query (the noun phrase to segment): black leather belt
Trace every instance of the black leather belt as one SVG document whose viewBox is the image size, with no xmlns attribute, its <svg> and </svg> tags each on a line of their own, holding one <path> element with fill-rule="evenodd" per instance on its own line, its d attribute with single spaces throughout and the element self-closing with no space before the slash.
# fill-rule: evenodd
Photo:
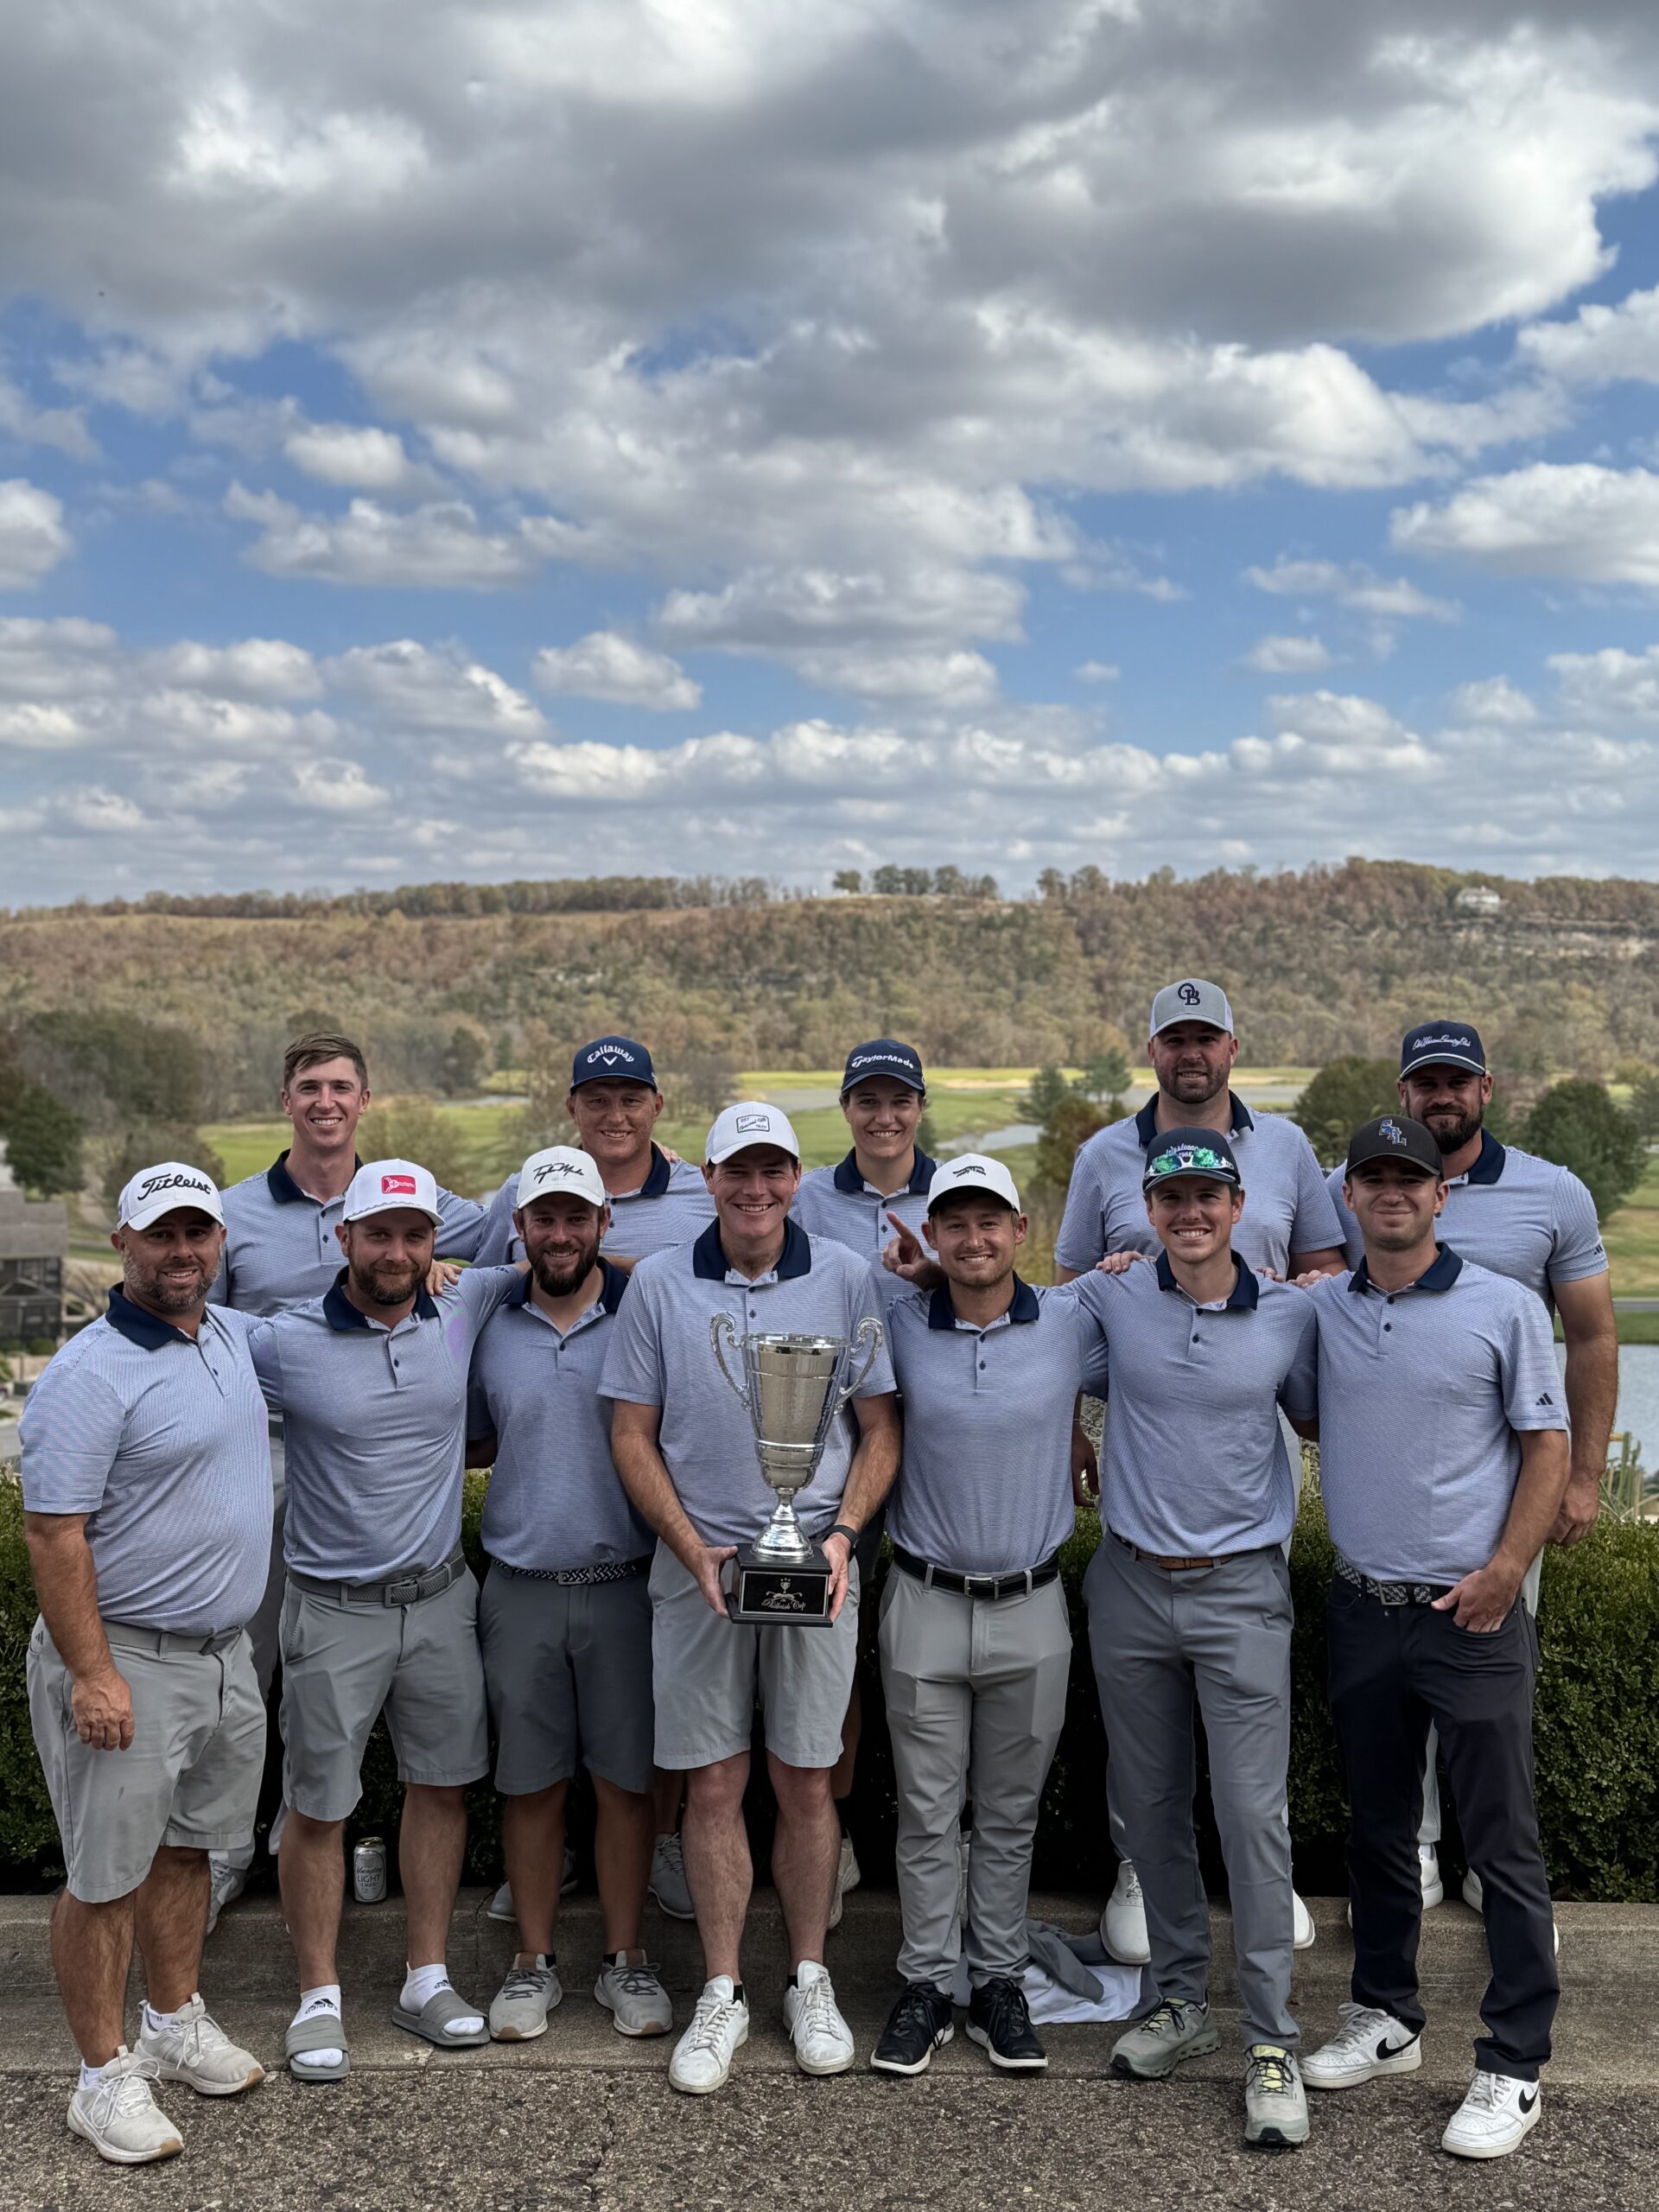
<svg viewBox="0 0 1659 2212">
<path fill-rule="evenodd" d="M 895 1543 L 893 1548 L 894 1562 L 903 1572 L 928 1586 L 973 1598 L 996 1600 L 1027 1594 L 1055 1580 L 1060 1573 L 1057 1554 L 1033 1567 L 996 1574 L 964 1573 L 931 1565 Z"/>
<path fill-rule="evenodd" d="M 585 1567 L 566 1569 L 543 1569 L 512 1565 L 494 1558 L 491 1564 L 499 1572 L 514 1577 L 549 1582 L 562 1586 L 591 1586 L 632 1580 L 647 1573 L 652 1563 L 650 1554 L 630 1560 L 596 1562 Z"/>
<path fill-rule="evenodd" d="M 1388 1606 L 1429 1606 L 1446 1595 L 1452 1586 L 1408 1580 L 1380 1580 L 1364 1574 L 1338 1552 L 1334 1559 L 1337 1576 L 1358 1589 L 1364 1597 Z"/>
<path fill-rule="evenodd" d="M 467 1572 L 464 1554 L 459 1548 L 449 1558 L 435 1568 L 412 1571 L 381 1581 L 358 1583 L 319 1579 L 289 1569 L 289 1579 L 301 1590 L 327 1598 L 360 1603 L 378 1603 L 387 1606 L 417 1603 L 443 1592 Z"/>
</svg>

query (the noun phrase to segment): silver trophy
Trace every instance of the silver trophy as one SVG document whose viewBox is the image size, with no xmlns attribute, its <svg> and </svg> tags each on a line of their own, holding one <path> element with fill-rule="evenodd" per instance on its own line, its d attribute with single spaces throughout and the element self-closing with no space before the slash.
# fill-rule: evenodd
<svg viewBox="0 0 1659 2212">
<path fill-rule="evenodd" d="M 711 1343 L 722 1376 L 749 1412 L 761 1474 L 779 1497 L 772 1516 L 758 1538 L 738 1550 L 727 1608 L 734 1620 L 760 1624 L 829 1622 L 830 1562 L 802 1529 L 794 1509 L 794 1495 L 813 1480 L 832 1422 L 864 1381 L 880 1346 L 882 1325 L 873 1315 L 863 1318 L 854 1339 L 813 1334 L 739 1334 L 734 1316 L 722 1312 L 711 1319 Z M 741 1357 L 743 1380 L 738 1380 L 726 1361 L 728 1344 Z M 862 1363 L 849 1379 L 857 1352 L 868 1345 Z"/>
</svg>

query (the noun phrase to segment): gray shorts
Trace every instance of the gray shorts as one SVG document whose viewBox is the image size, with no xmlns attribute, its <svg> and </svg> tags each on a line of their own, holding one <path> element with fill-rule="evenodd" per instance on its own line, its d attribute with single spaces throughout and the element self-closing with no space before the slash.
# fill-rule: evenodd
<svg viewBox="0 0 1659 2212">
<path fill-rule="evenodd" d="M 282 1623 L 284 1792 L 287 1803 L 311 1819 L 330 1821 L 346 1819 L 359 1800 L 363 1753 L 376 1718 L 385 1710 L 402 1782 L 432 1786 L 461 1786 L 483 1777 L 488 1766 L 485 1688 L 477 1632 L 478 1586 L 469 1571 L 436 1596 L 402 1605 L 287 1586 Z"/>
<path fill-rule="evenodd" d="M 574 1586 L 521 1574 L 492 1563 L 479 1603 L 479 1628 L 490 1716 L 497 1740 L 495 1788 L 506 1796 L 531 1794 L 569 1778 L 581 1761 L 589 1772 L 629 1792 L 645 1793 L 652 1788 L 653 1732 L 651 1602 L 645 1578 Z"/>
<path fill-rule="evenodd" d="M 26 1674 L 33 1732 L 62 1843 L 69 1893 L 86 1904 L 124 1897 L 143 1884 L 161 1847 L 219 1850 L 247 1844 L 251 1837 L 264 1761 L 265 1715 L 245 1630 L 233 1631 L 204 1651 L 201 1640 L 106 1624 L 114 1663 L 131 1690 L 134 1740 L 125 1751 L 93 1751 L 79 1740 L 71 1711 L 72 1680 L 41 1619 L 37 1618 L 29 1645 Z"/>
<path fill-rule="evenodd" d="M 658 1545 L 650 1577 L 655 1692 L 655 1759 L 668 1770 L 703 1767 L 750 1750 L 757 1689 L 764 1714 L 767 1751 L 787 1765 L 808 1769 L 832 1768 L 841 1758 L 842 1729 L 857 1656 L 859 1577 L 855 1561 L 850 1567 L 849 1592 L 836 1623 L 830 1626 L 761 1627 L 735 1623 L 711 1610 L 695 1581 L 665 1545 Z"/>
</svg>

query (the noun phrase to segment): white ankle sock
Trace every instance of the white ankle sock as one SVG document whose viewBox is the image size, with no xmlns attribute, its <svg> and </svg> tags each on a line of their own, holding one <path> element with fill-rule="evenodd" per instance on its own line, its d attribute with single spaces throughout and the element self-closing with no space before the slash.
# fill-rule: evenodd
<svg viewBox="0 0 1659 2212">
<path fill-rule="evenodd" d="M 118 2061 L 113 2058 L 101 2066 L 92 2067 L 82 2060 L 79 2075 L 79 2088 L 83 2089 L 93 2086 L 102 2079 Z"/>
<path fill-rule="evenodd" d="M 337 2018 L 341 2018 L 341 1994 L 340 1984 L 316 1986 L 301 1992 L 300 2004 L 295 2018 L 295 2024 L 321 2013 L 331 2014 Z M 338 2065 L 344 2055 L 343 2049 L 327 2047 L 299 2054 L 297 2063 L 301 2068 L 327 2069 Z"/>
<path fill-rule="evenodd" d="M 439 1990 L 452 1986 L 446 1965 L 442 1962 L 416 1968 L 407 1967 L 400 2002 L 405 2011 L 418 2013 Z"/>
<path fill-rule="evenodd" d="M 143 2009 L 143 2031 L 152 2035 L 163 2032 L 173 2024 L 177 2016 L 175 2012 L 163 2012 L 155 2010 L 146 1998 Z"/>
</svg>

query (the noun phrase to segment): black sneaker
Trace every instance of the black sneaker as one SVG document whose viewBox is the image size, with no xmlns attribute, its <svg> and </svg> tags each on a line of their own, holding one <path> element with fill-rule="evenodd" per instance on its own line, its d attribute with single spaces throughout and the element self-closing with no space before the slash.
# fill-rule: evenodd
<svg viewBox="0 0 1659 2212">
<path fill-rule="evenodd" d="M 895 2005 L 870 2061 L 873 2069 L 913 2076 L 928 2069 L 933 2051 L 952 2038 L 952 2002 L 947 1994 L 931 1984 L 913 1982 L 908 1984 Z"/>
<path fill-rule="evenodd" d="M 970 2039 L 984 2047 L 994 2066 L 1008 2070 L 1039 2070 L 1046 2069 L 1048 2056 L 1033 2029 L 1022 1989 L 1011 1979 L 997 1977 L 972 1990 L 966 2032 Z"/>
</svg>

